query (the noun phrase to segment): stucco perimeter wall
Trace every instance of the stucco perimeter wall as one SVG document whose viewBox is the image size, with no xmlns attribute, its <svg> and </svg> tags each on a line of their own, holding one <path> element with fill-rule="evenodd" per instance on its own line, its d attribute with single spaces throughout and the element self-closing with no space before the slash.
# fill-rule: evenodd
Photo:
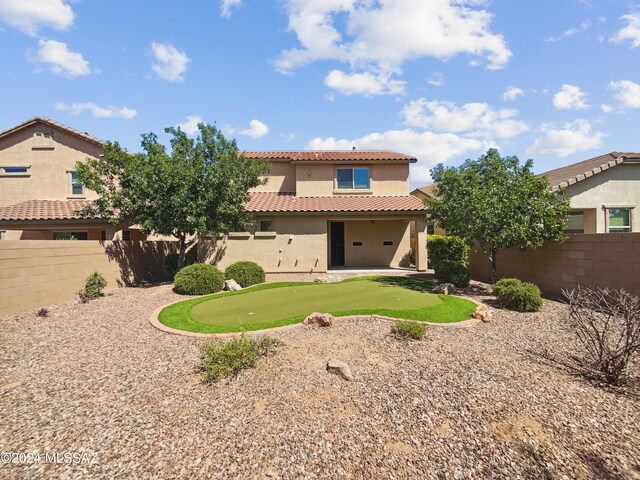
<svg viewBox="0 0 640 480">
<path fill-rule="evenodd" d="M 125 242 L 26 240 L 12 241 L 8 240 L 0 242 L 0 314 L 10 313 L 42 307 L 51 304 L 72 300 L 83 286 L 88 275 L 95 271 L 100 272 L 108 282 L 107 290 L 126 285 L 133 285 L 145 282 L 164 280 L 163 260 L 166 255 L 177 250 L 177 242 Z"/>
<path fill-rule="evenodd" d="M 540 248 L 522 251 L 516 248 L 500 251 L 497 257 L 497 278 L 514 277 L 537 284 L 545 293 L 560 294 L 562 289 L 571 289 L 579 285 L 616 288 L 622 287 L 629 291 L 640 295 L 640 233 L 628 233 L 624 234 L 585 234 L 573 235 L 564 243 L 550 243 Z M 485 254 L 476 246 L 470 252 L 470 269 L 473 276 L 485 280 L 490 278 L 490 265 Z"/>
<path fill-rule="evenodd" d="M 198 242 L 198 260 L 208 263 L 212 263 L 222 269 L 237 261 L 249 260 L 257 262 L 269 273 L 314 272 L 325 272 L 327 268 L 327 218 L 320 216 L 279 216 L 274 218 L 275 235 L 263 237 L 256 237 L 254 230 L 243 235 L 234 234 L 213 240 L 202 240 Z"/>
</svg>

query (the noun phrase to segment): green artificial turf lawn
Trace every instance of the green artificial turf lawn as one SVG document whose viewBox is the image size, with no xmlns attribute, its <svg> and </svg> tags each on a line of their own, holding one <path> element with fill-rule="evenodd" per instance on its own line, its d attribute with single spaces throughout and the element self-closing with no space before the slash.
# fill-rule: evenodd
<svg viewBox="0 0 640 480">
<path fill-rule="evenodd" d="M 225 333 L 266 329 L 301 322 L 309 314 L 315 311 L 331 313 L 336 316 L 376 314 L 405 319 L 443 323 L 455 322 L 469 319 L 475 307 L 474 303 L 458 297 L 431 294 L 432 284 L 421 280 L 404 277 L 383 277 L 359 277 L 335 283 L 288 282 L 263 284 L 235 292 L 230 292 L 188 300 L 166 307 L 159 315 L 160 322 L 169 327 L 200 333 Z"/>
</svg>

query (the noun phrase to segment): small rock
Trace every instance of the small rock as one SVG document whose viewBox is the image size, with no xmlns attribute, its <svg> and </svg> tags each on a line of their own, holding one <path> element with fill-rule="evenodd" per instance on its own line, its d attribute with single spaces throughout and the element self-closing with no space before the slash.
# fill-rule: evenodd
<svg viewBox="0 0 640 480">
<path fill-rule="evenodd" d="M 344 362 L 334 359 L 332 359 L 327 362 L 326 371 L 342 376 L 345 379 L 349 381 L 353 381 L 353 375 L 351 371 L 349 366 Z"/>
<path fill-rule="evenodd" d="M 303 323 L 307 325 L 316 325 L 322 327 L 332 327 L 334 323 L 334 317 L 328 313 L 324 313 L 314 312 L 305 319 Z"/>
<path fill-rule="evenodd" d="M 493 313 L 486 304 L 479 304 L 476 308 L 472 315 L 473 317 L 482 321 L 486 323 L 490 322 L 493 318 Z"/>
<path fill-rule="evenodd" d="M 456 288 L 453 284 L 449 283 L 442 283 L 438 285 L 432 290 L 432 293 L 436 294 L 440 294 L 449 295 L 453 294 L 456 292 Z"/>
<path fill-rule="evenodd" d="M 314 282 L 319 283 L 330 283 L 339 281 L 342 279 L 338 276 L 331 275 L 328 275 L 324 276 L 318 277 L 314 279 Z"/>
<path fill-rule="evenodd" d="M 241 290 L 242 288 L 235 280 L 231 279 L 229 280 L 225 280 L 224 283 L 224 290 L 227 291 L 234 291 Z"/>
</svg>

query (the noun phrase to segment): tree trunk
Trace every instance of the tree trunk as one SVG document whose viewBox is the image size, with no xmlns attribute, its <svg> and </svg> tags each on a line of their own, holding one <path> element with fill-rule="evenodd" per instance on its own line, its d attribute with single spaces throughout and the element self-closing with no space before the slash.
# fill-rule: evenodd
<svg viewBox="0 0 640 480">
<path fill-rule="evenodd" d="M 496 259 L 497 251 L 496 249 L 492 247 L 490 256 L 491 262 L 491 283 L 493 284 L 495 283 L 496 275 Z"/>
<path fill-rule="evenodd" d="M 185 236 L 184 234 L 179 236 L 179 250 L 178 267 L 178 271 L 184 267 L 185 266 L 186 244 L 186 234 Z"/>
</svg>

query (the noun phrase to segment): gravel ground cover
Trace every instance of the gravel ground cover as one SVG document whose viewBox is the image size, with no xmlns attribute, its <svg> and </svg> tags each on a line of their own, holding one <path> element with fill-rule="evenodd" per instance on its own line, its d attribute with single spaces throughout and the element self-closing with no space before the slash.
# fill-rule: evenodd
<svg viewBox="0 0 640 480">
<path fill-rule="evenodd" d="M 529 314 L 497 311 L 493 322 L 470 328 L 430 327 L 422 342 L 400 341 L 390 335 L 388 321 L 339 321 L 330 329 L 302 326 L 273 333 L 284 343 L 278 353 L 262 360 L 256 368 L 214 385 L 202 384 L 197 373 L 199 340 L 158 332 L 147 321 L 152 310 L 179 298 L 166 286 L 141 289 L 127 288 L 88 304 L 69 303 L 52 306 L 49 318 L 37 318 L 33 312 L 0 317 L 0 452 L 41 452 L 41 462 L 0 465 L 0 478 L 428 478 L 640 478 L 640 394 L 636 383 L 620 391 L 601 387 L 576 374 L 570 356 L 578 350 L 565 322 L 565 306 L 547 300 L 541 313 Z M 96 453 L 95 464 L 68 465 L 43 462 L 45 453 L 81 452 Z M 324 371 L 327 359 L 341 359 L 350 365 L 356 381 L 350 382 Z M 472 294 L 486 300 L 482 285 L 476 284 Z"/>
</svg>

